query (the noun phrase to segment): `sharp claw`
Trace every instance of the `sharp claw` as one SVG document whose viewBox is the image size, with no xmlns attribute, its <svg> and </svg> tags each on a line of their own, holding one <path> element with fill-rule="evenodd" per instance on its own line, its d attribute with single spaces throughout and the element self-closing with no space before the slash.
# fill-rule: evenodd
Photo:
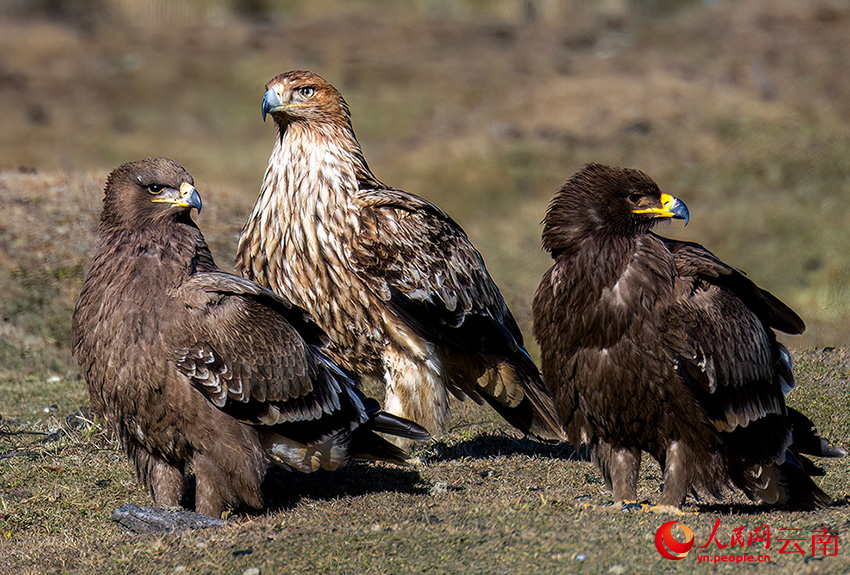
<svg viewBox="0 0 850 575">
<path fill-rule="evenodd" d="M 595 511 L 610 512 L 620 512 L 645 511 L 649 507 L 645 504 L 639 503 L 636 501 L 618 501 L 607 505 L 598 505 L 589 503 L 585 503 L 581 506 L 585 509 Z"/>
<path fill-rule="evenodd" d="M 623 501 L 619 502 L 620 507 L 621 511 L 643 511 L 646 506 L 636 501 Z"/>
<path fill-rule="evenodd" d="M 670 505 L 660 504 L 659 505 L 649 506 L 647 507 L 646 511 L 654 513 L 665 514 L 680 515 L 686 515 L 680 508 Z"/>
</svg>

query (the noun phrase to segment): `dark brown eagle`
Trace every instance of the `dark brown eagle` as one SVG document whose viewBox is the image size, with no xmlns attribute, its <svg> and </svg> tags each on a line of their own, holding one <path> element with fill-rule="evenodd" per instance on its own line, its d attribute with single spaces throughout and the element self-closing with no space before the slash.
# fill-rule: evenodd
<svg viewBox="0 0 850 575">
<path fill-rule="evenodd" d="M 845 453 L 818 437 L 811 421 L 786 405 L 784 395 L 794 384 L 789 353 L 776 339 L 774 330 L 801 334 L 805 324 L 790 308 L 698 244 L 664 238 L 649 232 L 655 223 L 668 218 L 688 220 L 688 210 L 681 201 L 663 192 L 641 171 L 590 164 L 573 176 L 555 196 L 544 219 L 543 246 L 556 261 L 543 277 L 533 302 L 534 332 L 541 346 L 543 374 L 557 404 L 563 425 L 572 442 L 589 444 L 595 462 L 617 502 L 634 500 L 642 450 L 658 460 L 664 472 L 662 508 L 678 508 L 692 487 L 719 497 L 731 483 L 750 497 L 798 508 L 817 508 L 831 500 L 809 477 L 819 470 L 800 453 L 835 457 Z"/>
<path fill-rule="evenodd" d="M 417 196 L 383 185 L 369 169 L 353 130 L 348 106 L 339 92 L 319 76 L 307 71 L 290 71 L 269 81 L 262 106 L 264 118 L 271 114 L 277 126 L 277 136 L 257 202 L 239 240 L 237 266 L 244 275 L 307 309 L 330 337 L 332 357 L 362 380 L 386 387 L 385 410 L 416 421 L 436 436 L 444 431 L 449 414 L 449 395 L 488 403 L 511 424 L 526 433 L 542 438 L 561 438 L 554 407 L 537 368 L 524 348 L 520 330 L 479 254 L 461 227 L 437 206 Z"/>
<path fill-rule="evenodd" d="M 260 487 L 269 461 L 302 472 L 336 468 L 352 457 L 402 461 L 404 453 L 373 432 L 378 431 L 419 439 L 428 438 L 423 428 L 378 411 L 378 404 L 356 390 L 350 378 L 319 352 L 327 337 L 303 310 L 260 286 L 218 268 L 190 212 L 202 204 L 191 177 L 181 166 L 164 157 L 123 164 L 108 176 L 95 254 L 74 312 L 72 337 L 74 354 L 87 381 L 93 408 L 113 424 L 138 475 L 159 505 L 177 506 L 184 494 L 184 480 L 193 472 L 196 484 L 195 510 L 212 517 L 243 504 L 256 508 L 263 504 Z"/>
</svg>

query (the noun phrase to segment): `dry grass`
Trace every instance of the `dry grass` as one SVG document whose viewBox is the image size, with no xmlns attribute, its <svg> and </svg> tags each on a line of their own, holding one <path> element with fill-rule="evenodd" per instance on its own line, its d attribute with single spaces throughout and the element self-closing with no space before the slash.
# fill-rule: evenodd
<svg viewBox="0 0 850 575">
<path fill-rule="evenodd" d="M 273 127 L 260 123 L 259 104 L 266 79 L 298 66 L 318 71 L 345 93 L 369 162 L 383 180 L 435 200 L 468 230 L 527 334 L 531 296 L 549 261 L 539 249 L 539 221 L 553 192 L 585 161 L 599 161 L 642 168 L 691 207 L 692 225 L 664 232 L 703 243 L 795 307 L 810 325 L 806 336 L 787 340 L 794 349 L 850 345 L 850 203 L 850 44 L 846 40 L 850 8 L 838 0 L 742 0 L 737 2 L 484 0 L 410 2 L 261 0 L 248 3 L 88 0 L 81 2 L 8 2 L 0 7 L 0 292 L 0 455 L 0 489 L 0 572 L 9 564 L 18 572 L 174 572 L 182 564 L 189 573 L 262 567 L 262 572 L 604 572 L 619 565 L 632 572 L 694 569 L 691 559 L 673 564 L 658 557 L 650 540 L 661 521 L 651 515 L 590 513 L 581 504 L 608 500 L 589 463 L 569 461 L 565 452 L 517 441 L 491 413 L 468 405 L 457 409 L 456 427 L 443 442 L 422 452 L 426 465 L 408 470 L 362 465 L 335 475 L 282 480 L 273 513 L 239 520 L 222 531 L 158 537 L 133 537 L 119 534 L 107 519 L 110 509 L 126 501 L 147 501 L 115 445 L 95 424 L 69 428 L 65 420 L 87 401 L 67 347 L 70 315 L 91 248 L 105 174 L 120 162 L 153 155 L 170 155 L 193 173 L 206 205 L 199 222 L 224 268 L 232 261 L 236 236 L 255 198 L 271 145 Z M 792 395 L 831 438 L 848 445 L 847 356 L 841 351 L 799 353 L 801 387 Z M 794 528 L 826 524 L 843 531 L 850 523 L 845 503 L 818 514 L 790 514 L 749 507 L 713 508 L 685 519 L 702 541 L 718 513 L 727 521 Z M 846 572 L 849 564 L 843 556 L 804 564 L 776 554 L 772 572 Z M 824 487 L 841 498 L 850 492 L 850 476 L 843 461 L 828 463 Z M 657 498 L 658 468 L 646 466 L 642 497 Z"/>
<path fill-rule="evenodd" d="M 117 444 L 95 426 L 79 420 L 64 422 L 80 400 L 71 384 L 55 391 L 59 409 L 48 415 L 19 407 L 20 417 L 0 426 L 0 454 L 19 453 L 0 462 L 0 565 L 13 565 L 15 573 L 202 573 L 217 572 L 240 573 L 253 566 L 265 573 L 531 573 L 686 572 L 696 569 L 693 556 L 677 564 L 661 558 L 653 547 L 654 533 L 669 517 L 637 512 L 610 512 L 586 506 L 607 504 L 611 498 L 589 461 L 576 460 L 569 448 L 544 446 L 516 438 L 491 412 L 473 405 L 455 405 L 454 427 L 444 439 L 419 451 L 423 464 L 409 468 L 361 464 L 336 472 L 308 476 L 276 474 L 268 485 L 272 510 L 262 515 L 233 517 L 230 526 L 219 530 L 155 536 L 122 535 L 107 519 L 113 508 L 129 501 L 147 503 L 150 498 L 137 486 Z M 850 525 L 850 472 L 845 461 L 821 461 L 828 473 L 819 483 L 839 500 L 835 506 L 819 512 L 795 513 L 772 510 L 734 495 L 731 505 L 689 499 L 682 522 L 694 530 L 698 546 L 706 541 L 717 517 L 721 518 L 720 536 L 731 538 L 731 530 L 744 524 L 747 533 L 765 523 L 773 530 L 771 573 L 841 573 L 850 569 L 850 560 L 842 546 L 839 556 L 817 559 L 778 554 L 780 529 L 836 529 L 843 534 Z M 798 353 L 798 378 L 803 385 L 792 394 L 792 404 L 815 417 L 824 434 L 836 444 L 849 447 L 848 399 L 844 387 L 850 372 L 850 357 L 844 350 Z M 656 464 L 647 462 L 642 469 L 639 498 L 653 502 L 659 498 L 660 473 Z M 763 572 L 764 565 L 749 565 L 734 572 Z M 736 551 L 760 554 L 755 547 Z M 21 431 L 41 432 L 45 435 L 21 435 Z M 722 569 L 701 565 L 707 573 Z"/>
</svg>

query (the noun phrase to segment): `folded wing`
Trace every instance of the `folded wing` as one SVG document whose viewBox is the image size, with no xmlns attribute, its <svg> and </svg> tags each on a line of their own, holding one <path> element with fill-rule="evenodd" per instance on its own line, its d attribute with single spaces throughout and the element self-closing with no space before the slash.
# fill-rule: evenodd
<svg viewBox="0 0 850 575">
<path fill-rule="evenodd" d="M 176 368 L 217 407 L 240 421 L 256 426 L 271 457 L 280 463 L 304 471 L 312 471 L 319 467 L 333 469 L 345 463 L 349 457 L 376 458 L 403 461 L 404 454 L 374 433 L 372 429 L 422 440 L 428 434 L 417 426 L 377 411 L 376 404 L 356 390 L 350 378 L 320 352 L 325 336 L 304 311 L 253 283 L 229 274 L 212 272 L 195 274 L 179 288 L 179 297 L 186 303 L 186 321 L 171 343 L 176 352 Z"/>
<path fill-rule="evenodd" d="M 545 438 L 561 437 L 553 406 L 537 369 L 525 350 L 521 333 L 499 290 L 487 271 L 484 261 L 461 228 L 443 211 L 425 200 L 398 190 L 360 190 L 360 234 L 352 249 L 352 258 L 358 274 L 396 315 L 423 337 L 442 348 L 451 391 L 460 397 L 468 396 L 479 402 L 486 401 L 511 423 L 523 431 Z"/>
</svg>

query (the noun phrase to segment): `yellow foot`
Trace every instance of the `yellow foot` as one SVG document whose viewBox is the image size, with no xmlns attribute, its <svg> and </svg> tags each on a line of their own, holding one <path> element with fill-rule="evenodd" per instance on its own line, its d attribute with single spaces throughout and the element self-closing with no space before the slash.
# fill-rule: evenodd
<svg viewBox="0 0 850 575">
<path fill-rule="evenodd" d="M 669 505 L 659 504 L 660 505 L 648 506 L 646 511 L 654 513 L 664 514 L 681 515 L 686 515 L 680 508 L 673 506 Z"/>
<path fill-rule="evenodd" d="M 647 505 L 639 503 L 636 501 L 618 501 L 608 505 L 599 505 L 587 503 L 583 505 L 584 508 L 590 510 L 606 512 L 618 512 L 641 511 L 648 507 Z"/>
<path fill-rule="evenodd" d="M 614 507 L 619 506 L 620 510 L 625 512 L 632 511 L 644 511 L 648 506 L 633 500 L 622 500 L 614 503 Z"/>
</svg>

